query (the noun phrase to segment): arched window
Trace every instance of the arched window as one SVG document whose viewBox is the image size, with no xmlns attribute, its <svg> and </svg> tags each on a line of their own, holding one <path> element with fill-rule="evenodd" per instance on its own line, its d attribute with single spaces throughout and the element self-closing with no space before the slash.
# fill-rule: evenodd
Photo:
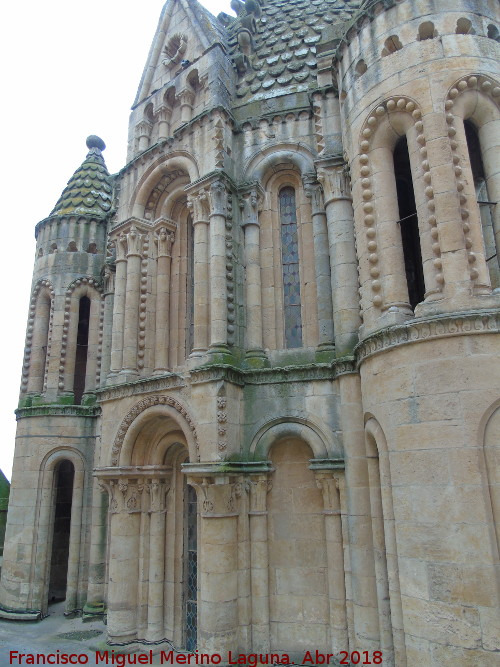
<svg viewBox="0 0 500 667">
<path fill-rule="evenodd" d="M 408 148 L 406 136 L 402 136 L 398 141 L 393 154 L 399 213 L 399 223 L 401 234 L 408 291 L 410 304 L 413 308 L 424 299 L 425 290 L 418 222 Z"/>
<path fill-rule="evenodd" d="M 477 200 L 479 206 L 481 222 L 485 247 L 485 256 L 493 289 L 500 286 L 500 274 L 499 263 L 497 255 L 492 214 L 492 208 L 494 204 L 489 198 L 482 157 L 479 139 L 476 128 L 470 120 L 464 120 L 464 126 L 468 149 L 471 168 Z"/>
<path fill-rule="evenodd" d="M 74 377 L 74 385 L 73 387 L 75 404 L 80 404 L 85 390 L 86 371 L 88 354 L 89 338 L 90 307 L 91 303 L 89 298 L 85 296 L 80 299 L 79 306 L 79 314 L 77 338 Z"/>
<path fill-rule="evenodd" d="M 197 574 L 198 570 L 197 561 L 197 498 L 195 489 L 191 485 L 186 485 L 187 487 L 185 494 L 185 536 L 184 541 L 185 555 L 184 559 L 185 569 L 184 577 L 185 587 L 184 597 L 185 603 L 185 648 L 189 651 L 194 651 L 197 644 L 197 601 L 198 579 Z"/>
<path fill-rule="evenodd" d="M 55 502 L 52 537 L 52 541 L 48 598 L 49 603 L 66 599 L 67 582 L 70 542 L 70 534 L 73 488 L 75 470 L 72 461 L 64 460 L 57 465 L 55 472 Z"/>
<path fill-rule="evenodd" d="M 28 382 L 27 389 L 28 393 L 39 393 L 43 392 L 45 372 L 47 361 L 47 353 L 49 342 L 49 334 L 52 303 L 50 295 L 46 291 L 42 291 L 38 296 L 35 309 L 33 325 L 32 348 Z"/>
<path fill-rule="evenodd" d="M 297 348 L 302 347 L 302 332 L 301 299 L 299 265 L 298 236 L 295 190 L 291 187 L 284 187 L 279 194 L 279 208 L 281 235 L 281 251 L 283 286 L 284 336 L 286 348 Z"/>
</svg>

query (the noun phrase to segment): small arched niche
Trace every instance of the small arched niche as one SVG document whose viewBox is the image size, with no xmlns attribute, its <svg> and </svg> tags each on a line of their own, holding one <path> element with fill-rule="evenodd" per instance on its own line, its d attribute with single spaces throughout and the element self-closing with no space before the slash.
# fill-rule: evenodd
<svg viewBox="0 0 500 667">
<path fill-rule="evenodd" d="M 472 26 L 472 22 L 468 19 L 464 17 L 460 17 L 457 21 L 455 33 L 458 34 L 476 34 Z"/>
<path fill-rule="evenodd" d="M 434 23 L 430 21 L 426 21 L 419 25 L 417 40 L 422 41 L 434 38 L 438 36 L 438 32 L 435 28 Z"/>
<path fill-rule="evenodd" d="M 403 47 L 402 43 L 396 34 L 391 35 L 385 40 L 383 49 L 381 53 L 382 57 L 385 57 L 394 53 L 402 49 Z"/>
</svg>

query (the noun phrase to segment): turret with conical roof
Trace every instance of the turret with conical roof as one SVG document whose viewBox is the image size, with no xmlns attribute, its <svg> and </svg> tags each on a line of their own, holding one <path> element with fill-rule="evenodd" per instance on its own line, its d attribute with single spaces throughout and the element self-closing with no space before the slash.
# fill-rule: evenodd
<svg viewBox="0 0 500 667">
<path fill-rule="evenodd" d="M 96 387 L 97 367 L 92 369 L 92 377 L 75 389 L 75 369 L 79 363 L 76 358 L 77 340 L 81 328 L 79 322 L 92 316 L 94 321 L 85 335 L 89 346 L 93 325 L 98 326 L 101 298 L 102 275 L 106 251 L 107 223 L 112 210 L 112 196 L 113 180 L 108 171 L 102 155 L 106 145 L 99 137 L 92 135 L 87 138 L 88 153 L 84 161 L 74 173 L 49 216 L 37 225 L 35 233 L 37 243 L 32 292 L 21 391 L 21 404 L 61 402 L 82 401 L 83 392 Z M 93 345 L 97 346 L 98 333 L 96 329 Z M 80 303 L 84 296 L 88 300 Z"/>
</svg>

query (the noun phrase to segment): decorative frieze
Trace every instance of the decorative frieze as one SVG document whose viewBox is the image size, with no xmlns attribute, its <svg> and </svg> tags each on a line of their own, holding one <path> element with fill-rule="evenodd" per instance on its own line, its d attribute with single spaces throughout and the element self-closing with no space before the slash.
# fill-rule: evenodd
<svg viewBox="0 0 500 667">
<path fill-rule="evenodd" d="M 367 358 L 375 354 L 389 350 L 401 345 L 435 339 L 474 334 L 500 333 L 500 315 L 497 311 L 466 312 L 458 316 L 454 315 L 447 317 L 439 316 L 392 327 L 385 329 L 370 336 L 361 342 L 355 351 L 358 366 Z"/>
<path fill-rule="evenodd" d="M 95 469 L 95 475 L 98 479 L 101 492 L 109 493 L 109 506 L 111 514 L 128 513 L 128 514 L 141 512 L 150 514 L 155 513 L 163 515 L 166 511 L 166 498 L 171 486 L 171 469 L 159 467 L 153 471 L 146 468 L 137 469 L 123 468 L 112 472 L 107 468 Z"/>
</svg>

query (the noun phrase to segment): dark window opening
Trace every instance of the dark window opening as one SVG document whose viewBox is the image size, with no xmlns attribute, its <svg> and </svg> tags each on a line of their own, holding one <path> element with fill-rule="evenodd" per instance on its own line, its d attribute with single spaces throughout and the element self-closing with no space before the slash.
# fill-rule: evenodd
<svg viewBox="0 0 500 667">
<path fill-rule="evenodd" d="M 478 134 L 476 129 L 471 121 L 465 120 L 464 125 L 470 163 L 477 201 L 479 205 L 484 244 L 485 256 L 493 288 L 500 287 L 500 272 L 496 246 L 494 229 L 492 215 L 492 208 L 495 203 L 490 201 L 488 193 L 484 168 Z"/>
<path fill-rule="evenodd" d="M 74 404 L 80 404 L 85 390 L 85 384 L 88 350 L 89 330 L 90 308 L 91 303 L 89 298 L 85 296 L 80 299 L 78 328 L 77 339 L 73 390 L 74 394 Z"/>
<path fill-rule="evenodd" d="M 406 137 L 402 137 L 398 142 L 394 151 L 394 163 L 399 211 L 400 224 L 406 275 L 410 304 L 413 308 L 424 299 L 425 289 L 418 222 L 410 163 Z"/>
<path fill-rule="evenodd" d="M 291 187 L 284 187 L 279 194 L 279 206 L 281 229 L 281 249 L 284 307 L 284 335 L 286 348 L 297 348 L 302 347 L 301 293 L 300 282 L 299 261 L 298 234 L 295 190 Z"/>
<path fill-rule="evenodd" d="M 50 571 L 48 598 L 49 603 L 65 600 L 66 596 L 68 563 L 69 557 L 72 500 L 74 476 L 74 466 L 70 461 L 64 460 L 59 463 L 54 473 L 55 477 L 55 502 Z"/>
<path fill-rule="evenodd" d="M 197 567 L 197 498 L 195 488 L 187 484 L 185 499 L 185 553 L 184 564 L 185 570 L 184 574 L 185 622 L 185 648 L 189 651 L 195 651 L 197 643 L 197 592 L 198 588 Z"/>
</svg>

